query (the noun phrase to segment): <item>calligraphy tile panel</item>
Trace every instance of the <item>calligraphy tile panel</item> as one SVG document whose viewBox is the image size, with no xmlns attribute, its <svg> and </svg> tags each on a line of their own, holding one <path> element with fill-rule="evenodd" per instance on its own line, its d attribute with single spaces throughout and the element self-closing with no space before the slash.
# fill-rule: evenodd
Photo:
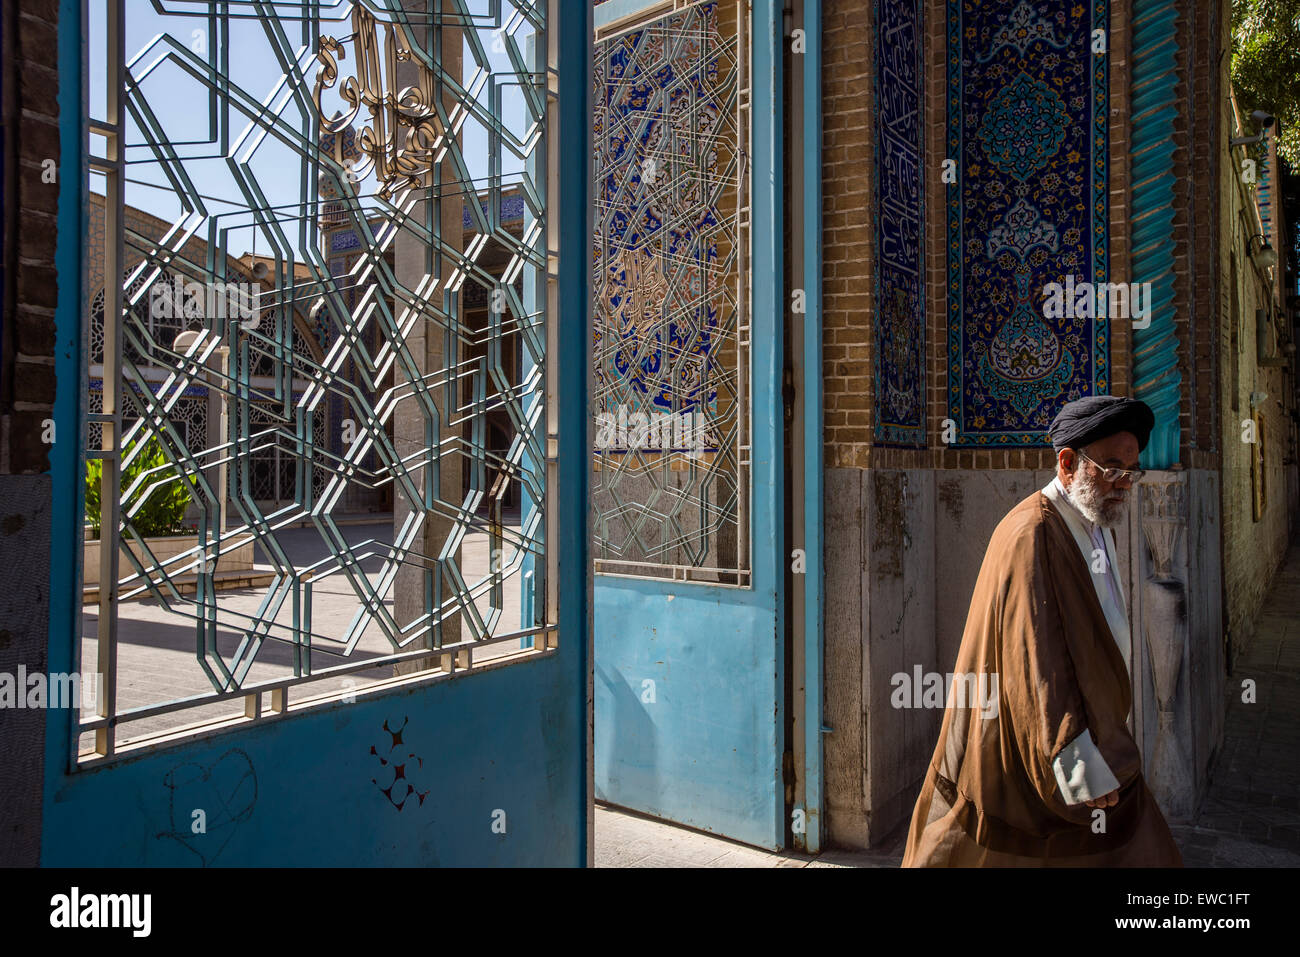
<svg viewBox="0 0 1300 957">
<path fill-rule="evenodd" d="M 922 159 L 924 152 L 922 113 L 922 15 L 919 0 L 879 0 L 876 10 L 874 90 L 875 94 L 874 231 L 876 251 L 874 357 L 875 441 L 879 444 L 920 447 L 925 446 L 925 342 L 922 227 L 923 217 Z"/>
<path fill-rule="evenodd" d="M 956 160 L 957 183 L 947 186 L 948 415 L 955 421 L 957 447 L 1014 447 L 1047 444 L 1046 428 L 1063 403 L 1108 390 L 1108 325 L 1090 316 L 1045 317 L 1044 286 L 1068 281 L 1101 283 L 1107 280 L 1107 75 L 1106 52 L 1093 53 L 1096 30 L 1104 43 L 1108 19 L 1107 0 L 1022 0 L 1013 7 L 984 0 L 949 0 L 947 11 L 947 156 Z"/>
</svg>

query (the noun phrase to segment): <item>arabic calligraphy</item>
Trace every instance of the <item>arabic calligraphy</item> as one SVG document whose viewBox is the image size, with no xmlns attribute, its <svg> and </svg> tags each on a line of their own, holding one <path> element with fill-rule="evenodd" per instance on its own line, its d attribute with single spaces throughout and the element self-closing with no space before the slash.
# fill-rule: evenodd
<svg viewBox="0 0 1300 957">
<path fill-rule="evenodd" d="M 380 54 L 379 28 L 373 14 L 360 5 L 354 7 L 352 43 L 357 76 L 345 78 L 338 88 L 338 94 L 351 109 L 328 117 L 321 101 L 322 91 L 334 89 L 339 79 L 338 61 L 346 59 L 345 45 L 333 37 L 321 37 L 317 59 L 320 64 L 313 95 L 324 133 L 338 133 L 348 128 L 363 106 L 369 111 L 370 124 L 362 129 L 358 141 L 360 151 L 367 161 L 355 172 L 362 179 L 373 169 L 379 184 L 378 196 L 387 200 L 397 188 L 423 186 L 446 137 L 446 126 L 437 109 L 434 90 L 434 71 L 425 65 L 414 51 L 414 44 L 405 27 L 390 23 L 385 30 L 382 61 Z M 416 82 L 395 92 L 399 65 L 410 63 L 416 75 Z"/>
<path fill-rule="evenodd" d="M 662 304 L 668 292 L 668 283 L 658 267 L 653 251 L 624 248 L 615 249 L 611 256 L 613 266 L 611 284 L 619 292 L 614 296 L 619 302 L 615 316 L 611 316 L 614 334 L 635 343 L 651 334 L 662 322 Z"/>
</svg>

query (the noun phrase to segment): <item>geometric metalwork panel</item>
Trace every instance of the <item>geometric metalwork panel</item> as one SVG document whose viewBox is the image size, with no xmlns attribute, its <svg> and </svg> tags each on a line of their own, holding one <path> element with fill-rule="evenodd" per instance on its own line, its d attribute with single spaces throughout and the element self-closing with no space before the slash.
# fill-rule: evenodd
<svg viewBox="0 0 1300 957">
<path fill-rule="evenodd" d="M 595 444 L 593 455 L 594 554 L 597 572 L 744 584 L 748 582 L 749 405 L 747 153 L 748 149 L 747 6 L 721 0 L 682 6 L 670 14 L 597 38 L 593 60 L 595 216 L 593 252 L 593 336 Z"/>
<path fill-rule="evenodd" d="M 922 160 L 924 152 L 922 65 L 922 10 L 918 0 L 883 0 L 877 6 L 875 29 L 875 123 L 874 170 L 875 190 L 874 217 L 876 250 L 875 291 L 877 307 L 874 359 L 875 401 L 875 438 L 877 443 L 925 447 L 925 322 L 922 226 L 924 219 Z"/>
<path fill-rule="evenodd" d="M 106 677 L 107 693 L 80 726 L 95 742 L 82 758 L 100 760 L 183 723 L 287 709 L 291 689 L 306 682 L 324 693 L 417 672 L 462 670 L 486 659 L 551 652 L 556 646 L 554 561 L 544 547 L 555 483 L 552 363 L 555 260 L 547 241 L 558 66 L 548 60 L 546 5 L 519 0 L 378 0 L 329 4 L 112 0 L 91 15 L 91 192 L 103 219 L 86 244 L 101 293 L 87 319 L 93 396 L 86 456 L 103 459 L 99 605 L 84 646 Z M 164 543 L 141 534 L 144 516 L 177 489 L 185 493 L 193 540 Z M 153 445 L 160 446 L 166 463 L 120 484 Z M 136 678 L 165 666 L 169 695 Z"/>
<path fill-rule="evenodd" d="M 955 161 L 954 180 L 946 183 L 948 286 L 948 416 L 956 422 L 956 445 L 969 448 L 1045 445 L 1048 423 L 1067 401 L 1108 390 L 1108 320 L 1091 308 L 1050 309 L 1047 286 L 1073 291 L 1075 283 L 1104 284 L 1108 274 L 1108 54 L 1106 50 L 1107 0 L 1021 0 L 1011 8 L 968 0 L 949 0 L 947 15 L 947 157 Z"/>
</svg>

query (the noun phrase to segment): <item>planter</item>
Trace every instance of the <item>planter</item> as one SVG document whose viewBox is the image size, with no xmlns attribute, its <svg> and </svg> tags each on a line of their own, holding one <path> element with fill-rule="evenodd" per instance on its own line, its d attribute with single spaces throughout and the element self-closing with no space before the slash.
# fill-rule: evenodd
<svg viewBox="0 0 1300 957">
<path fill-rule="evenodd" d="M 145 543 L 155 559 L 171 577 L 185 576 L 193 578 L 197 571 L 196 564 L 198 541 L 197 534 L 146 538 Z M 252 571 L 254 551 L 252 535 L 247 535 L 236 544 L 229 538 L 223 544 L 223 553 L 216 562 L 216 571 Z M 100 540 L 86 537 L 83 548 L 83 586 L 90 587 L 99 585 Z M 135 567 L 125 553 L 129 550 L 140 559 L 146 560 L 139 541 L 122 542 L 119 560 L 119 579 L 135 575 Z"/>
</svg>

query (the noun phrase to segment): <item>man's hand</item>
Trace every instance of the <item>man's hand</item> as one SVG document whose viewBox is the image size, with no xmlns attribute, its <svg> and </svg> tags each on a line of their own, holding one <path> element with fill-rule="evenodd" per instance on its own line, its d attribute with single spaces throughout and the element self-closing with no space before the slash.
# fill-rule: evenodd
<svg viewBox="0 0 1300 957">
<path fill-rule="evenodd" d="M 1095 808 L 1100 807 L 1102 808 L 1114 806 L 1118 803 L 1118 789 L 1112 791 L 1108 794 L 1096 799 L 1084 802 L 1086 806 Z"/>
</svg>

